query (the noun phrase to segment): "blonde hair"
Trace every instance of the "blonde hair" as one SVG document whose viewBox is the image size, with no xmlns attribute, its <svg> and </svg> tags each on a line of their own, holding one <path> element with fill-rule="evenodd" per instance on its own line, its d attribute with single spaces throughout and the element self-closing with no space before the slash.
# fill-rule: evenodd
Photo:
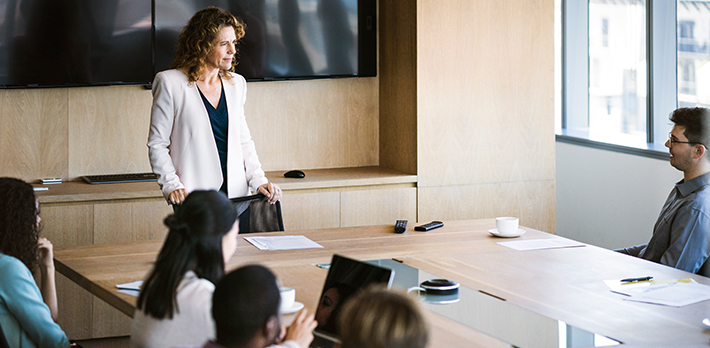
<svg viewBox="0 0 710 348">
<path fill-rule="evenodd" d="M 225 27 L 233 27 L 238 41 L 245 35 L 245 24 L 228 12 L 220 8 L 214 7 L 209 7 L 196 13 L 182 30 L 178 38 L 178 46 L 175 59 L 170 66 L 171 69 L 177 69 L 183 71 L 188 77 L 189 82 L 195 82 L 203 72 L 206 65 L 206 60 L 221 29 Z M 237 60 L 233 58 L 231 68 L 228 70 L 220 69 L 220 75 L 226 79 L 231 80 L 231 76 L 227 71 L 234 71 L 234 67 L 238 64 Z"/>
<path fill-rule="evenodd" d="M 405 294 L 389 291 L 381 287 L 375 287 L 357 293 L 346 302 L 338 319 L 338 324 L 342 342 L 342 348 L 424 348 L 428 341 L 428 328 L 420 311 L 417 304 Z"/>
</svg>

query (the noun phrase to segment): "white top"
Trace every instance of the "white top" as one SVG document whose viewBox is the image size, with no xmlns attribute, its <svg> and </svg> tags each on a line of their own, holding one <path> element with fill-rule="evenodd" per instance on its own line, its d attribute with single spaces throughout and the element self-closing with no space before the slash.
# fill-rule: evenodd
<svg viewBox="0 0 710 348">
<path fill-rule="evenodd" d="M 214 291 L 214 284 L 207 280 L 198 278 L 194 272 L 188 271 L 184 276 L 177 289 L 177 303 L 179 312 L 174 313 L 172 319 L 157 319 L 139 310 L 136 310 L 132 324 L 131 330 L 130 347 L 137 348 L 148 347 L 152 348 L 188 346 L 200 346 L 207 341 L 215 338 L 215 329 L 213 320 L 211 316 L 211 309 L 212 295 Z"/>
<path fill-rule="evenodd" d="M 150 162 L 154 173 L 158 174 L 158 182 L 167 200 L 171 191 L 182 188 L 190 192 L 200 189 L 205 190 L 211 189 L 219 190 L 222 184 L 222 172 L 218 153 L 208 114 L 195 83 L 189 83 L 186 75 L 178 70 L 167 70 L 157 74 L 152 86 L 153 100 L 148 144 Z M 246 81 L 241 75 L 230 73 L 232 80 L 222 79 L 228 114 L 227 169 L 229 198 L 244 196 L 248 195 L 250 186 L 254 193 L 258 187 L 268 182 L 260 163 L 245 119 L 244 106 L 246 99 Z"/>
</svg>

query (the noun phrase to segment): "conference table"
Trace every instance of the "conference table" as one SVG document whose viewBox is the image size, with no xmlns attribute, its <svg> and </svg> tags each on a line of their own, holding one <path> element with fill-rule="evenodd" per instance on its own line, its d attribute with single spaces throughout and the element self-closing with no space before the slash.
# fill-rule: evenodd
<svg viewBox="0 0 710 348">
<path fill-rule="evenodd" d="M 523 226 L 524 234 L 517 238 L 496 238 L 487 231 L 495 227 L 495 219 L 445 221 L 444 227 L 427 232 L 416 232 L 411 225 L 405 234 L 395 234 L 391 225 L 263 233 L 240 235 L 236 252 L 227 265 L 228 270 L 252 263 L 262 264 L 272 269 L 282 284 L 296 289 L 296 301 L 302 302 L 309 311 L 315 311 L 327 271 L 315 265 L 329 262 L 334 253 L 360 260 L 384 260 L 419 270 L 420 276 L 450 279 L 460 283 L 467 297 L 479 297 L 478 302 L 461 302 L 458 307 L 439 304 L 422 304 L 430 329 L 430 347 L 568 347 L 551 343 L 570 339 L 570 328 L 565 332 L 558 323 L 621 343 L 620 347 L 708 347 L 710 333 L 702 324 L 703 318 L 710 317 L 710 300 L 681 307 L 674 307 L 627 301 L 623 295 L 610 291 L 604 280 L 651 276 L 655 279 L 691 279 L 710 286 L 710 279 L 590 245 L 538 250 L 519 251 L 500 244 L 505 241 L 544 239 L 568 241 L 564 238 Z M 116 285 L 144 279 L 163 243 L 156 241 L 140 241 L 120 244 L 103 244 L 58 248 L 54 252 L 57 271 L 128 316 L 133 316 L 137 297 L 116 291 Z M 302 235 L 320 244 L 323 248 L 278 251 L 260 250 L 244 240 L 244 236 L 283 236 Z"/>
</svg>

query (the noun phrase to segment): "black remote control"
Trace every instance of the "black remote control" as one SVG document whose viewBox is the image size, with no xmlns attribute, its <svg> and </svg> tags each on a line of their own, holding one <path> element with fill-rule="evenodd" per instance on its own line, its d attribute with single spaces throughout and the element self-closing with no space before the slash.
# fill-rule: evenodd
<svg viewBox="0 0 710 348">
<path fill-rule="evenodd" d="M 444 226 L 443 222 L 439 221 L 433 221 L 424 225 L 416 226 L 414 229 L 417 231 L 428 231 Z"/>
<path fill-rule="evenodd" d="M 395 229 L 395 233 L 403 233 L 406 231 L 407 221 L 408 220 L 397 220 L 396 222 Z"/>
</svg>

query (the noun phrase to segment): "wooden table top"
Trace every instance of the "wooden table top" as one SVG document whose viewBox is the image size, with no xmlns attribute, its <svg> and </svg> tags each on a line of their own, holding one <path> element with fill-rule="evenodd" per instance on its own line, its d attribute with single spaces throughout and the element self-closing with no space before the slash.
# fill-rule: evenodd
<svg viewBox="0 0 710 348">
<path fill-rule="evenodd" d="M 495 243 L 508 240 L 493 237 L 486 231 L 496 226 L 494 220 L 446 221 L 444 227 L 428 232 L 415 232 L 412 225 L 404 235 L 394 234 L 392 225 L 253 234 L 252 236 L 304 235 L 322 245 L 324 249 L 313 249 L 282 251 L 260 251 L 240 237 L 237 252 L 227 265 L 228 270 L 248 263 L 259 263 L 270 267 L 285 285 L 297 289 L 296 300 L 302 302 L 311 311 L 315 310 L 327 271 L 316 267 L 316 263 L 328 263 L 333 252 L 361 260 L 386 259 L 393 258 L 437 276 L 458 281 L 463 286 L 488 293 L 521 307 L 579 328 L 619 340 L 627 347 L 672 347 L 707 346 L 710 334 L 702 328 L 701 319 L 710 316 L 710 300 L 679 308 L 624 301 L 623 296 L 609 291 L 603 280 L 651 275 L 656 279 L 694 278 L 697 282 L 710 285 L 710 279 L 589 245 L 583 247 L 525 251 L 517 251 Z M 116 292 L 116 285 L 142 279 L 146 276 L 163 242 L 145 241 L 117 244 L 91 245 L 55 249 L 54 254 L 58 271 L 90 292 L 132 317 L 137 297 Z M 507 347 L 511 345 L 426 310 L 426 315 L 432 328 L 431 347 Z M 527 232 L 516 240 L 560 237 L 521 226 Z"/>
</svg>

